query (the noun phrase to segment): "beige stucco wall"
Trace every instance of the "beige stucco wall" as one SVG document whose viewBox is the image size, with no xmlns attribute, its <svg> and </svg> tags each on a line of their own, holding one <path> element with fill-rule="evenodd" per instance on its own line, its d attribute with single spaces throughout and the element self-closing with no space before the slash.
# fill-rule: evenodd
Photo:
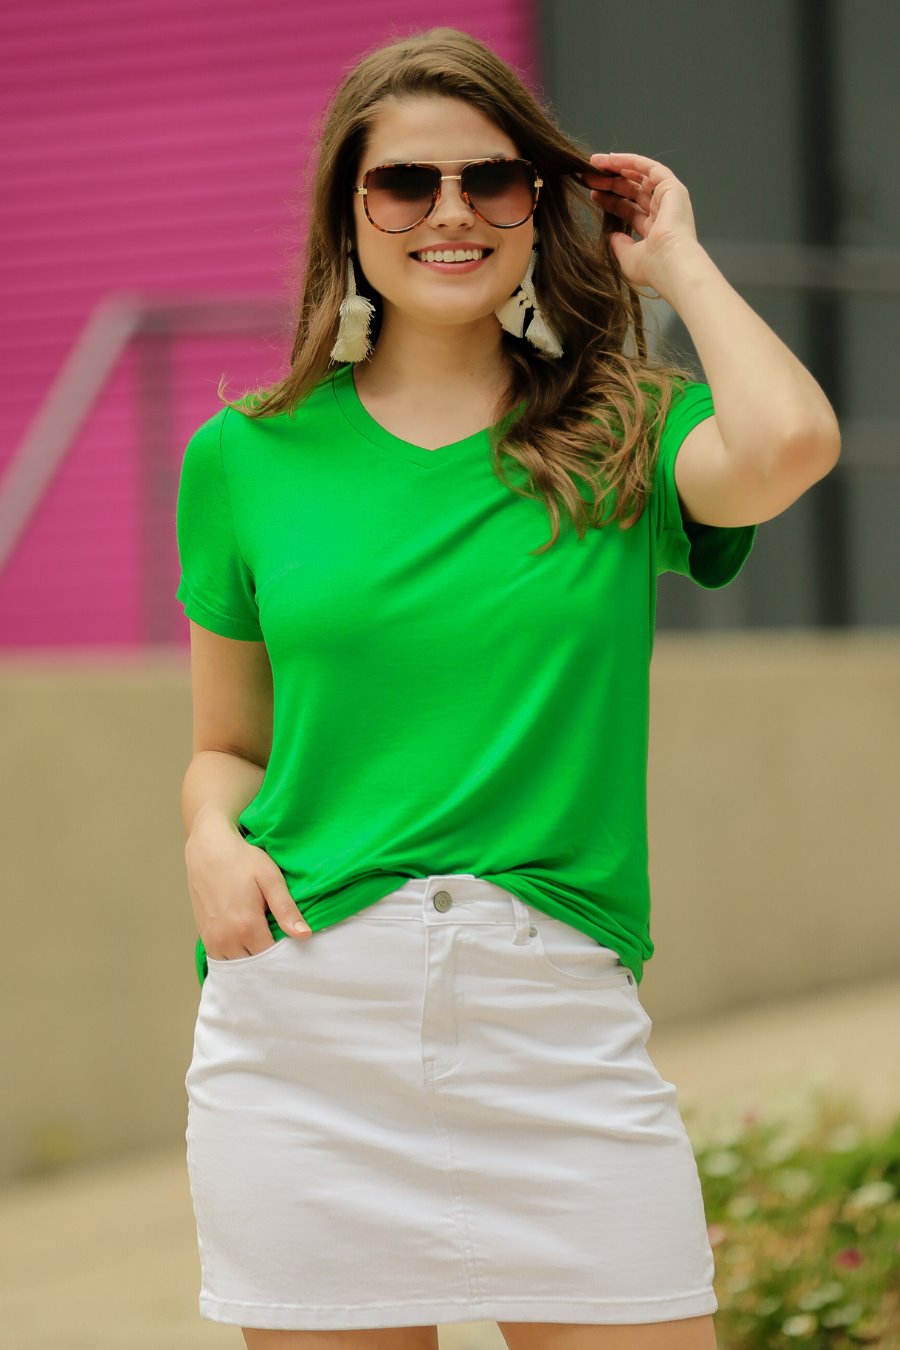
<svg viewBox="0 0 900 1350">
<path fill-rule="evenodd" d="M 184 874 L 179 788 L 191 751 L 189 666 L 186 652 L 145 658 L 5 659 L 0 666 L 0 792 L 6 961 L 0 988 L 0 1043 L 6 1088 L 0 1139 L 0 1180 L 73 1160 L 119 1153 L 184 1137 L 184 1076 L 190 1057 L 198 988 L 193 965 L 194 928 Z M 658 1026 L 803 992 L 841 987 L 899 970 L 900 853 L 896 765 L 900 760 L 900 634 L 855 635 L 749 634 L 657 638 L 654 660 L 649 800 L 655 955 L 647 967 L 640 995 Z"/>
</svg>

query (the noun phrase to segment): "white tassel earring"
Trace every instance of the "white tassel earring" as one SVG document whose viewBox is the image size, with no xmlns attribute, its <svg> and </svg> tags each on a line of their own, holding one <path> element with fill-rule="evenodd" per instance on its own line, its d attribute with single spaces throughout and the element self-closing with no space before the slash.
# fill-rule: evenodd
<svg viewBox="0 0 900 1350">
<path fill-rule="evenodd" d="M 526 310 L 533 309 L 533 317 L 523 336 L 537 349 L 555 358 L 563 356 L 563 349 L 557 336 L 547 322 L 538 302 L 533 282 L 533 276 L 537 260 L 537 249 L 533 248 L 526 273 L 517 291 L 495 311 L 502 328 L 516 337 L 522 338 Z"/>
<path fill-rule="evenodd" d="M 337 362 L 357 362 L 366 359 L 371 352 L 370 337 L 370 324 L 375 311 L 373 303 L 357 292 L 351 246 L 348 241 L 347 252 L 347 263 L 348 275 L 346 295 L 340 306 L 340 321 L 336 340 L 331 350 L 331 359 Z"/>
</svg>

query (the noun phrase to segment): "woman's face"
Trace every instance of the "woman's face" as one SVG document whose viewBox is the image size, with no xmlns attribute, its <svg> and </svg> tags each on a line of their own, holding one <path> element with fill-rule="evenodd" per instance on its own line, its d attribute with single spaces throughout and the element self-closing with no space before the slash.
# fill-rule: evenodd
<svg viewBox="0 0 900 1350">
<path fill-rule="evenodd" d="M 370 286 L 382 296 L 386 325 L 405 318 L 423 326 L 460 326 L 488 320 L 497 325 L 493 311 L 513 294 L 526 272 L 533 243 L 533 217 L 511 229 L 493 228 L 473 212 L 461 195 L 458 180 L 443 181 L 439 199 L 430 216 L 407 232 L 392 234 L 376 229 L 366 217 L 361 194 L 354 194 L 354 215 L 357 259 Z M 439 162 L 443 174 L 456 174 L 467 161 L 497 156 L 522 157 L 519 147 L 480 110 L 465 101 L 438 95 L 383 100 L 373 123 L 360 161 L 354 186 L 360 186 L 366 170 L 385 163 Z M 436 249 L 485 249 L 482 260 L 464 265 L 427 263 L 421 252 Z"/>
</svg>

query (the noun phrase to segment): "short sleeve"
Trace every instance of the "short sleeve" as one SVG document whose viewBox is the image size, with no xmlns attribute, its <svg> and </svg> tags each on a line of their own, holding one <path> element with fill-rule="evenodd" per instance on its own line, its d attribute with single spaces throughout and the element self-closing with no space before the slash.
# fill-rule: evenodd
<svg viewBox="0 0 900 1350">
<path fill-rule="evenodd" d="M 243 559 L 237 537 L 221 447 L 221 436 L 229 409 L 225 408 L 201 426 L 188 441 L 183 458 L 176 505 L 176 529 L 181 578 L 176 594 L 188 618 L 219 635 L 242 640 L 262 640 L 253 578 Z"/>
<path fill-rule="evenodd" d="M 750 553 L 755 539 L 757 526 L 722 527 L 684 521 L 674 478 L 674 467 L 678 451 L 689 432 L 697 425 L 715 412 L 710 387 L 706 383 L 680 381 L 673 392 L 671 404 L 661 432 L 653 479 L 652 516 L 657 575 L 668 571 L 684 575 L 706 589 L 721 588 L 735 579 Z"/>
</svg>

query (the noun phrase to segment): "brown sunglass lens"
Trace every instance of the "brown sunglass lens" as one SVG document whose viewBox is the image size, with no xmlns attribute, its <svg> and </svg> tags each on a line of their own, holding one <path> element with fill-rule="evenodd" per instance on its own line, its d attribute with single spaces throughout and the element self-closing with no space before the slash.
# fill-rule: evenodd
<svg viewBox="0 0 900 1350">
<path fill-rule="evenodd" d="M 461 187 L 467 194 L 473 206 L 488 223 L 500 227 L 507 227 L 524 222 L 531 215 L 534 205 L 536 180 L 534 168 L 524 161 L 513 160 L 465 166 L 462 172 Z"/>
<path fill-rule="evenodd" d="M 509 160 L 466 165 L 462 170 L 460 186 L 474 208 L 488 223 L 498 227 L 511 227 L 522 223 L 529 218 L 535 206 L 536 176 L 534 168 L 527 161 Z M 369 171 L 366 177 L 366 203 L 370 219 L 382 229 L 393 232 L 409 229 L 423 219 L 430 211 L 441 180 L 439 168 L 425 165 L 406 164 L 382 167 Z"/>
<path fill-rule="evenodd" d="M 368 209 L 371 219 L 384 230 L 403 230 L 418 222 L 429 210 L 440 181 L 439 171 L 425 166 L 398 165 L 375 169 L 369 172 L 366 179 Z"/>
</svg>

